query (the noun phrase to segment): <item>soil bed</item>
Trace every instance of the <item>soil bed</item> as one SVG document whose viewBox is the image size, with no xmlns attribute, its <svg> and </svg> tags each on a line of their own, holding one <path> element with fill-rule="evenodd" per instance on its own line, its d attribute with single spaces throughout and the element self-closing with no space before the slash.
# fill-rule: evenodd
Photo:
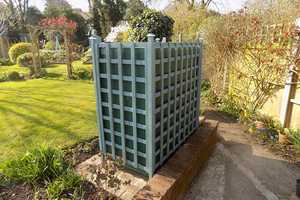
<svg viewBox="0 0 300 200">
<path fill-rule="evenodd" d="M 44 185 L 37 185 L 33 186 L 29 184 L 19 183 L 3 184 L 2 185 L 0 181 L 0 200 L 12 200 L 10 199 L 19 200 L 29 200 L 33 199 L 46 200 L 48 199 L 47 191 Z M 88 140 L 83 141 L 71 146 L 62 149 L 65 155 L 65 161 L 69 163 L 70 165 L 74 166 L 80 163 L 98 153 L 99 153 L 99 140 L 97 136 Z M 110 193 L 100 188 L 96 188 L 90 181 L 84 181 L 80 184 L 83 191 L 83 199 L 92 200 L 116 200 L 120 199 Z M 65 191 L 61 198 L 64 199 L 73 199 L 72 196 L 73 191 Z M 0 179 L 2 177 L 0 173 Z"/>
</svg>

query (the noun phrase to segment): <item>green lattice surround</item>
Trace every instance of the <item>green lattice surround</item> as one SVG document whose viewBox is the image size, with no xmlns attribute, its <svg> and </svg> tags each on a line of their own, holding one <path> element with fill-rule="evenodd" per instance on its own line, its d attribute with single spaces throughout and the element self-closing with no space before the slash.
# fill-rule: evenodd
<svg viewBox="0 0 300 200">
<path fill-rule="evenodd" d="M 123 159 L 127 166 L 139 172 L 152 176 L 154 172 L 198 127 L 199 107 L 200 99 L 199 90 L 202 48 L 202 43 L 163 43 L 154 41 L 154 35 L 149 35 L 148 42 L 130 43 L 107 43 L 101 42 L 99 37 L 95 36 L 91 37 L 91 43 L 93 55 L 94 74 L 97 102 L 97 114 L 100 133 L 100 147 L 101 151 L 112 155 L 113 158 L 119 157 Z"/>
</svg>

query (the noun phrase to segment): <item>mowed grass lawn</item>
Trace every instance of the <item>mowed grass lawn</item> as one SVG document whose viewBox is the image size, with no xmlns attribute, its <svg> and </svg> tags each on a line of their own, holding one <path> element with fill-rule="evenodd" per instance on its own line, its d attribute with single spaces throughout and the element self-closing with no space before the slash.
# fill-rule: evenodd
<svg viewBox="0 0 300 200">
<path fill-rule="evenodd" d="M 73 144 L 83 139 L 90 138 L 97 135 L 96 118 L 96 104 L 93 84 L 89 81 L 55 79 L 53 78 L 40 79 L 14 82 L 6 82 L 0 83 L 0 162 L 18 155 L 29 149 L 42 145 L 48 145 L 56 147 L 62 147 Z M 63 66 L 58 66 L 56 70 L 58 71 Z"/>
</svg>

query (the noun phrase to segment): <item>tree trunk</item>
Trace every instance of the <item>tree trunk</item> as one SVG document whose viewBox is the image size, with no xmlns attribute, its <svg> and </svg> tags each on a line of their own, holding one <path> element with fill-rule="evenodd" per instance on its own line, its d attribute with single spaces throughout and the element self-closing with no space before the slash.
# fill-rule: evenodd
<svg viewBox="0 0 300 200">
<path fill-rule="evenodd" d="M 1 54 L 2 58 L 7 59 L 8 59 L 8 53 L 9 43 L 6 37 L 3 36 L 1 37 L 0 38 Z"/>
<path fill-rule="evenodd" d="M 32 42 L 32 53 L 33 65 L 33 69 L 32 67 L 30 75 L 35 75 L 33 76 L 38 77 L 40 76 L 41 66 L 41 61 L 39 52 L 38 35 L 34 32 L 30 31 L 30 34 Z"/>
<path fill-rule="evenodd" d="M 72 53 L 70 43 L 69 36 L 66 30 L 64 34 L 65 40 L 66 55 L 67 57 L 67 75 L 68 79 L 72 79 L 73 77 L 72 62 Z"/>
</svg>

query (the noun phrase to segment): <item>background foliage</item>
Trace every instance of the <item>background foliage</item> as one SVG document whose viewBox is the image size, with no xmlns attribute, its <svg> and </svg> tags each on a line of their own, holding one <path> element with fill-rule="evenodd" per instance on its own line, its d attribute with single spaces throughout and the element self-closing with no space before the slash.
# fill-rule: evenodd
<svg viewBox="0 0 300 200">
<path fill-rule="evenodd" d="M 146 41 L 147 39 L 147 34 L 149 33 L 153 33 L 156 37 L 161 38 L 166 37 L 167 41 L 170 41 L 173 33 L 173 28 L 174 20 L 168 16 L 163 14 L 163 13 L 149 9 L 147 9 L 139 16 L 134 17 L 130 21 L 129 40 L 134 41 Z"/>
</svg>

